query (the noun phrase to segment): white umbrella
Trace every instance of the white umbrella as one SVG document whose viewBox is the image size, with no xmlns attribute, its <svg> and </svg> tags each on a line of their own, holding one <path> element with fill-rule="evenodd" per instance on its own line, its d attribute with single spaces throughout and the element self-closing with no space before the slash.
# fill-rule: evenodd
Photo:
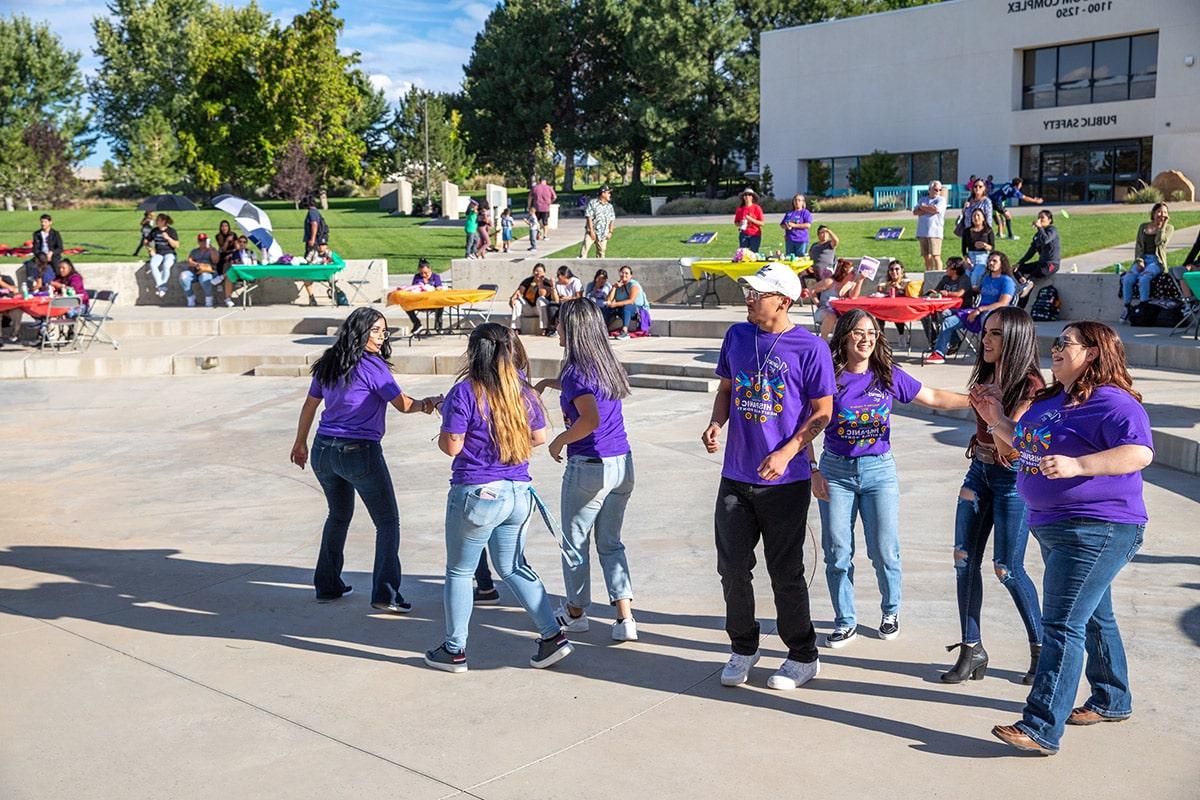
<svg viewBox="0 0 1200 800">
<path fill-rule="evenodd" d="M 210 201 L 212 206 L 233 215 L 235 222 L 241 227 L 253 244 L 267 255 L 268 262 L 276 263 L 284 254 L 282 249 L 273 236 L 271 222 L 266 212 L 248 201 L 227 194 L 216 196 Z"/>
</svg>

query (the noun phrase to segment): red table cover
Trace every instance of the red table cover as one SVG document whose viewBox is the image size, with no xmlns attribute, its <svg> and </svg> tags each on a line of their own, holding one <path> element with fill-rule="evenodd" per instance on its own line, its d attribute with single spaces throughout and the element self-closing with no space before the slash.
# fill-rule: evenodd
<svg viewBox="0 0 1200 800">
<path fill-rule="evenodd" d="M 914 322 L 941 311 L 958 308 L 962 303 L 962 299 L 955 297 L 929 298 L 889 297 L 834 298 L 830 303 L 836 312 L 841 313 L 857 308 L 867 311 L 883 322 L 905 323 Z"/>
</svg>

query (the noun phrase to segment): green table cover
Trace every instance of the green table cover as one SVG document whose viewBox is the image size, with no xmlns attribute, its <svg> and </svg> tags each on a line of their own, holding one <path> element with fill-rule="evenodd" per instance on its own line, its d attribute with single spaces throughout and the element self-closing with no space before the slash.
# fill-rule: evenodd
<svg viewBox="0 0 1200 800">
<path fill-rule="evenodd" d="M 277 278 L 293 280 L 322 281 L 329 281 L 333 275 L 345 268 L 345 262 L 335 253 L 331 252 L 332 264 L 281 264 L 275 263 L 263 265 L 231 265 L 226 272 L 227 279 L 232 281 L 245 280 L 249 281 L 270 278 Z"/>
</svg>

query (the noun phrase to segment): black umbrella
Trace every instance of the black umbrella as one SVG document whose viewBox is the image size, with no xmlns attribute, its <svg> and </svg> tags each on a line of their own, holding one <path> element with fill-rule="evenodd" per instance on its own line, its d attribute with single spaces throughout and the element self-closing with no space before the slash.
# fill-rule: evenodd
<svg viewBox="0 0 1200 800">
<path fill-rule="evenodd" d="M 156 212 L 169 211 L 191 211 L 198 210 L 196 205 L 185 196 L 170 194 L 159 194 L 147 198 L 138 205 L 139 210 Z"/>
</svg>

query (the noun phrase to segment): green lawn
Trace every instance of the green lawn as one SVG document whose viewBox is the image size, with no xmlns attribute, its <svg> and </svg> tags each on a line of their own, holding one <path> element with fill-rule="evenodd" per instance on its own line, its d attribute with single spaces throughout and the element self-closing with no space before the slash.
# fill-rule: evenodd
<svg viewBox="0 0 1200 800">
<path fill-rule="evenodd" d="M 690 256 L 719 259 L 729 259 L 737 247 L 737 231 L 732 223 L 716 228 L 719 236 L 709 245 L 684 245 L 690 234 L 703 230 L 714 230 L 713 226 L 687 225 L 620 226 L 618 221 L 618 227 L 606 250 L 609 258 L 671 258 Z M 840 223 L 835 215 L 817 215 L 817 222 L 828 225 L 840 238 L 839 255 L 850 257 L 867 255 L 900 259 L 909 271 L 923 271 L 923 265 L 915 235 L 915 217 L 896 214 L 895 219 Z M 1062 239 L 1062 259 L 1068 270 L 1071 257 L 1133 240 L 1139 225 L 1148 219 L 1148 212 L 1139 211 L 1135 213 L 1075 214 L 1067 220 L 1056 214 L 1056 225 Z M 1030 218 L 1019 218 L 1013 228 L 1021 240 L 999 242 L 997 247 L 1015 261 L 1025 253 L 1033 231 Z M 774 223 L 765 228 L 762 247 L 764 251 L 783 250 L 783 231 Z M 904 239 L 877 241 L 872 238 L 879 227 L 904 225 Z M 1174 212 L 1171 218 L 1177 229 L 1200 224 L 1200 212 Z M 952 221 L 948 220 L 943 249 L 943 258 L 960 254 L 959 241 L 951 235 Z M 578 245 L 554 252 L 549 258 L 569 258 L 578 255 Z M 768 222 L 779 215 L 768 215 Z"/>
</svg>

